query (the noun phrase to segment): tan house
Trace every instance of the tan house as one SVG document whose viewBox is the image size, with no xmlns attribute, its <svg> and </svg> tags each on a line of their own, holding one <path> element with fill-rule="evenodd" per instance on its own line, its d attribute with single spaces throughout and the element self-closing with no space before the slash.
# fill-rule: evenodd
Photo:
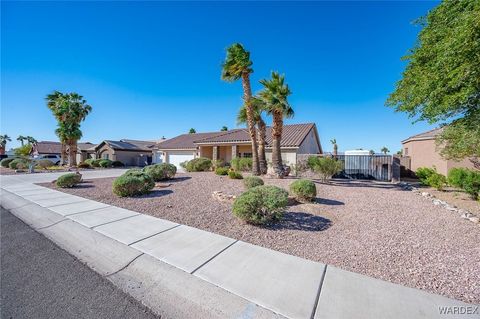
<svg viewBox="0 0 480 319">
<path fill-rule="evenodd" d="M 37 151 L 39 155 L 56 155 L 61 156 L 61 143 L 53 141 L 41 141 L 37 143 Z M 86 160 L 86 159 L 94 157 L 95 152 L 93 148 L 97 145 L 89 142 L 77 142 L 77 164 Z"/>
<path fill-rule="evenodd" d="M 446 160 L 441 157 L 437 149 L 435 142 L 436 136 L 441 132 L 442 128 L 438 128 L 412 136 L 402 141 L 403 156 L 409 159 L 409 169 L 414 172 L 421 167 L 435 167 L 440 174 L 447 175 L 451 168 L 457 167 L 474 168 L 473 164 L 467 159 L 460 161 Z"/>
<path fill-rule="evenodd" d="M 155 141 L 144 141 L 124 139 L 117 141 L 109 140 L 105 140 L 96 146 L 95 149 L 96 158 L 107 159 L 114 161 L 119 161 L 128 166 L 144 166 L 152 163 L 152 150 L 156 143 Z"/>
<path fill-rule="evenodd" d="M 179 167 L 179 163 L 198 157 L 206 157 L 212 159 L 220 159 L 226 162 L 230 162 L 232 158 L 239 157 L 252 157 L 251 141 L 249 135 L 248 130 L 243 128 L 220 132 L 184 134 L 162 142 L 154 147 L 154 154 L 155 162 L 165 162 L 173 164 Z M 311 123 L 303 124 L 284 125 L 281 143 L 282 160 L 285 164 L 294 166 L 297 162 L 297 154 L 322 154 L 322 149 L 315 124 Z M 271 128 L 267 126 L 266 151 L 267 161 L 271 161 L 272 150 L 271 145 Z"/>
</svg>

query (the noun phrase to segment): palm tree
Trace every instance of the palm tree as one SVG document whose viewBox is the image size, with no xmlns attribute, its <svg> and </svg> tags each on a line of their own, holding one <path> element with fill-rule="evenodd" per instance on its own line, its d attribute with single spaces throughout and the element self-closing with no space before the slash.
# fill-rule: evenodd
<svg viewBox="0 0 480 319">
<path fill-rule="evenodd" d="M 7 142 L 11 141 L 11 138 L 6 134 L 2 135 L 0 135 L 0 155 L 4 155 L 5 153 Z"/>
<path fill-rule="evenodd" d="M 28 144 L 36 144 L 39 142 L 36 139 L 30 136 L 28 136 L 24 138 L 26 139 Z"/>
<path fill-rule="evenodd" d="M 266 125 L 262 117 L 262 113 L 265 109 L 265 103 L 259 98 L 254 96 L 252 99 L 252 104 L 254 108 L 254 118 L 257 128 L 258 155 L 259 161 L 259 169 L 261 174 L 267 174 L 267 164 L 265 151 L 266 145 Z M 245 105 L 241 107 L 237 116 L 237 124 L 246 124 L 247 122 L 246 108 Z"/>
<path fill-rule="evenodd" d="M 253 106 L 251 102 L 252 96 L 250 81 L 250 74 L 254 71 L 251 67 L 253 63 L 250 59 L 250 53 L 244 49 L 243 45 L 236 43 L 227 48 L 226 58 L 222 66 L 222 80 L 230 82 L 236 81 L 240 79 L 242 80 L 243 94 L 243 98 L 246 109 L 247 121 L 247 125 L 252 145 L 252 175 L 260 175 L 257 144 L 257 139 L 255 125 Z"/>
<path fill-rule="evenodd" d="M 221 130 L 219 131 L 228 131 L 228 127 L 226 126 L 222 126 Z"/>
<path fill-rule="evenodd" d="M 333 147 L 333 155 L 336 159 L 338 152 L 338 146 L 335 138 L 329 141 L 332 143 Z"/>
<path fill-rule="evenodd" d="M 369 153 L 372 157 L 373 156 L 375 155 L 375 151 L 374 150 L 370 150 Z"/>
<path fill-rule="evenodd" d="M 27 137 L 20 135 L 16 138 L 18 139 L 16 140 L 21 142 L 21 146 L 24 146 L 24 142 L 27 138 Z"/>
<path fill-rule="evenodd" d="M 391 151 L 386 147 L 384 146 L 381 150 L 381 152 L 385 154 L 385 155 Z"/>
<path fill-rule="evenodd" d="M 281 154 L 281 142 L 283 127 L 283 118 L 290 118 L 294 116 L 294 112 L 288 102 L 288 97 L 291 93 L 289 86 L 285 82 L 285 76 L 281 75 L 277 72 L 272 72 L 272 78 L 269 80 L 264 79 L 259 82 L 265 87 L 259 94 L 260 98 L 264 101 L 267 113 L 273 117 L 272 132 L 272 164 L 274 172 L 278 178 L 283 178 L 284 172 Z"/>
<path fill-rule="evenodd" d="M 92 108 L 82 96 L 76 93 L 68 93 L 66 94 L 56 91 L 53 94 L 47 95 L 47 105 L 52 111 L 58 122 L 58 128 L 56 132 L 59 137 L 61 136 L 61 142 L 68 145 L 69 165 L 72 166 L 76 166 L 77 142 L 81 138 L 82 134 L 80 127 L 81 122 L 85 120 L 86 116 L 91 112 Z M 62 149 L 62 158 L 64 155 Z"/>
<path fill-rule="evenodd" d="M 189 131 L 189 134 L 195 134 L 196 132 L 197 131 L 193 128 L 192 127 Z"/>
</svg>

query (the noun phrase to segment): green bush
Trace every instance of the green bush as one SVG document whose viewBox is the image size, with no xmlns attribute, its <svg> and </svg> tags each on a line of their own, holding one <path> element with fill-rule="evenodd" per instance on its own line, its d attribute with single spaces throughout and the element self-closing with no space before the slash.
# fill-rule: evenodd
<svg viewBox="0 0 480 319">
<path fill-rule="evenodd" d="M 10 161 L 11 162 L 16 158 L 5 158 L 0 161 L 0 165 L 5 168 L 9 168 Z"/>
<path fill-rule="evenodd" d="M 120 161 L 117 160 L 112 162 L 112 167 L 124 167 L 125 165 Z"/>
<path fill-rule="evenodd" d="M 189 163 L 188 159 L 187 161 L 182 162 L 179 164 L 181 168 L 182 167 L 184 170 L 188 171 L 187 169 L 188 161 Z"/>
<path fill-rule="evenodd" d="M 476 199 L 479 197 L 480 189 L 480 172 L 478 171 L 471 170 L 464 168 L 452 168 L 448 173 L 448 183 L 453 186 L 463 189 L 467 193 L 474 199 Z"/>
<path fill-rule="evenodd" d="M 190 160 L 186 165 L 186 170 L 189 172 L 197 172 L 206 171 L 210 170 L 212 166 L 212 162 L 211 160 L 207 158 L 200 157 Z"/>
<path fill-rule="evenodd" d="M 115 179 L 112 186 L 113 193 L 121 197 L 125 197 L 141 195 L 145 194 L 151 191 L 154 187 L 155 183 L 151 176 L 145 173 L 140 170 L 129 170 L 128 172 L 121 176 Z"/>
<path fill-rule="evenodd" d="M 87 159 L 83 162 L 91 166 L 94 166 L 92 165 L 95 160 L 96 159 L 90 158 Z"/>
<path fill-rule="evenodd" d="M 343 163 L 334 158 L 330 157 L 324 157 L 310 156 L 307 161 L 307 166 L 317 174 L 318 174 L 321 180 L 325 182 L 329 180 L 336 174 L 340 172 L 343 168 Z"/>
<path fill-rule="evenodd" d="M 91 168 L 91 165 L 89 164 L 85 161 L 86 162 L 82 162 L 77 165 L 77 167 L 82 168 Z"/>
<path fill-rule="evenodd" d="M 239 196 L 235 201 L 233 205 L 233 214 L 237 217 L 249 223 L 258 225 L 276 221 L 281 219 L 286 206 L 288 202 L 288 192 L 276 186 L 258 186 L 248 190 Z"/>
<path fill-rule="evenodd" d="M 290 189 L 291 193 L 295 196 L 295 199 L 300 202 L 311 202 L 315 200 L 317 193 L 316 187 L 314 182 L 310 180 L 304 179 L 300 179 L 290 184 Z"/>
<path fill-rule="evenodd" d="M 59 177 L 56 182 L 57 187 L 65 188 L 69 188 L 73 187 L 79 183 L 81 182 L 81 176 L 80 174 L 72 173 L 68 173 Z"/>
<path fill-rule="evenodd" d="M 215 170 L 215 174 L 220 175 L 228 175 L 229 169 L 226 167 L 217 167 Z"/>
<path fill-rule="evenodd" d="M 103 168 L 108 168 L 112 166 L 112 161 L 108 159 L 103 159 L 99 161 L 99 166 Z"/>
<path fill-rule="evenodd" d="M 104 159 L 93 159 L 93 162 L 92 160 L 90 165 L 93 167 L 100 167 L 100 162 Z"/>
<path fill-rule="evenodd" d="M 225 162 L 221 159 L 217 159 L 219 160 L 213 160 L 212 163 L 212 167 L 215 169 L 222 167 L 225 167 Z"/>
<path fill-rule="evenodd" d="M 251 171 L 252 167 L 252 159 L 250 158 L 243 158 L 235 157 L 237 158 L 233 158 L 230 163 L 232 168 L 237 171 Z"/>
<path fill-rule="evenodd" d="M 444 186 L 446 186 L 447 182 L 447 178 L 443 175 L 434 171 L 433 173 L 429 175 L 427 179 L 425 181 L 426 185 L 433 187 L 438 190 L 443 190 Z"/>
<path fill-rule="evenodd" d="M 453 168 L 448 171 L 448 181 L 449 185 L 459 188 L 463 188 L 463 183 L 469 171 L 467 169 L 463 168 Z"/>
<path fill-rule="evenodd" d="M 435 168 L 423 167 L 419 167 L 415 173 L 415 174 L 420 181 L 420 183 L 427 186 L 429 185 L 427 181 L 427 180 L 432 174 L 436 173 L 436 169 Z"/>
<path fill-rule="evenodd" d="M 12 169 L 23 169 L 27 168 L 27 162 L 25 160 L 17 158 L 18 159 L 15 159 L 9 163 L 9 168 Z"/>
<path fill-rule="evenodd" d="M 175 165 L 171 164 L 163 163 L 159 164 L 156 164 L 147 166 L 143 168 L 144 172 L 152 177 L 154 181 L 159 181 L 171 179 L 175 176 L 177 170 Z"/>
<path fill-rule="evenodd" d="M 36 161 L 36 165 L 40 167 L 42 169 L 47 169 L 48 167 L 55 166 L 55 163 L 47 159 L 41 159 Z"/>
<path fill-rule="evenodd" d="M 228 174 L 229 178 L 232 179 L 243 179 L 243 175 L 241 173 L 234 171 L 229 171 Z"/>
<path fill-rule="evenodd" d="M 252 187 L 260 186 L 264 185 L 264 182 L 260 177 L 256 176 L 249 176 L 244 179 L 244 184 L 247 189 L 254 188 Z"/>
</svg>

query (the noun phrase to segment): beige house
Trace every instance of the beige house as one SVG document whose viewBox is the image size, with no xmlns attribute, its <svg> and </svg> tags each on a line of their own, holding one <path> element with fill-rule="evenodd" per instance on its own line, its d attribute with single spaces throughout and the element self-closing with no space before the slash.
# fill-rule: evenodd
<svg viewBox="0 0 480 319">
<path fill-rule="evenodd" d="M 119 161 L 128 166 L 144 166 L 152 163 L 152 150 L 156 143 L 155 141 L 144 141 L 123 139 L 118 141 L 105 140 L 96 146 L 95 149 L 96 158 L 107 159 L 114 161 Z"/>
<path fill-rule="evenodd" d="M 179 167 L 179 163 L 198 157 L 206 157 L 212 159 L 219 159 L 229 163 L 233 157 L 252 157 L 251 141 L 247 129 L 242 128 L 219 132 L 184 134 L 168 140 L 156 145 L 154 149 L 154 162 L 165 162 L 173 164 Z M 285 164 L 294 166 L 297 162 L 297 154 L 322 154 L 322 149 L 315 124 L 310 123 L 306 124 L 302 124 L 284 125 L 281 143 L 282 160 Z M 267 127 L 266 150 L 267 161 L 271 161 L 272 152 L 271 143 L 271 128 Z"/>
<path fill-rule="evenodd" d="M 446 160 L 441 157 L 437 149 L 435 142 L 436 136 L 441 132 L 442 128 L 439 128 L 412 136 L 402 141 L 403 156 L 409 159 L 409 169 L 414 172 L 421 167 L 435 167 L 440 174 L 447 175 L 451 168 L 457 167 L 474 168 L 473 164 L 467 159 L 460 161 Z"/>
<path fill-rule="evenodd" d="M 61 156 L 61 143 L 53 141 L 41 141 L 37 143 L 37 151 L 39 155 L 56 155 Z M 95 153 L 94 148 L 97 145 L 89 142 L 77 142 L 77 164 L 86 160 L 86 159 L 94 157 Z"/>
</svg>

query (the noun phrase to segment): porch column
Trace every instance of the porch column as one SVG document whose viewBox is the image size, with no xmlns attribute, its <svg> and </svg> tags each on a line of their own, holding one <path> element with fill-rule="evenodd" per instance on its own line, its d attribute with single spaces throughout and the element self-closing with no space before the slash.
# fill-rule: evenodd
<svg viewBox="0 0 480 319">
<path fill-rule="evenodd" d="M 237 157 L 237 145 L 232 145 L 232 152 L 231 156 L 232 154 L 232 159 Z"/>
<path fill-rule="evenodd" d="M 218 158 L 218 146 L 213 146 L 212 158 L 213 160 L 217 160 Z"/>
</svg>

